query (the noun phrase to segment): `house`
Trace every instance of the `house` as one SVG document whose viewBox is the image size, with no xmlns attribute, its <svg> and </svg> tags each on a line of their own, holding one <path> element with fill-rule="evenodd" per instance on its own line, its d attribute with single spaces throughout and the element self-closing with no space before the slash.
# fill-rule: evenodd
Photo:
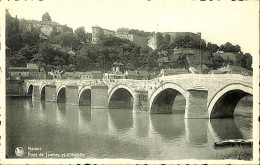
<svg viewBox="0 0 260 165">
<path fill-rule="evenodd" d="M 101 71 L 91 71 L 92 79 L 102 79 L 103 77 L 103 75 Z"/>
<path fill-rule="evenodd" d="M 125 73 L 125 78 L 127 79 L 131 79 L 144 80 L 148 80 L 149 78 L 149 73 L 146 71 L 139 70 L 138 72 L 138 70 L 134 71 L 127 70 Z"/>
<path fill-rule="evenodd" d="M 126 79 L 137 79 L 137 72 L 135 71 L 127 70 L 126 69 L 125 74 Z"/>
<path fill-rule="evenodd" d="M 139 72 L 137 69 L 137 79 L 140 80 L 148 80 L 149 78 L 149 73 L 146 71 L 139 70 Z"/>
<path fill-rule="evenodd" d="M 74 76 L 75 72 L 65 72 L 63 76 L 63 78 L 68 79 L 74 79 L 75 77 Z"/>
<path fill-rule="evenodd" d="M 110 72 L 104 73 L 104 79 L 125 79 L 125 74 L 124 74 L 120 71 L 115 72 L 114 71 Z"/>
<path fill-rule="evenodd" d="M 44 68 L 40 68 L 40 70 L 37 65 L 32 63 L 28 63 L 26 67 L 10 67 L 8 68 L 8 72 L 10 79 L 18 80 L 23 79 L 45 79 L 46 77 L 45 71 Z"/>
<path fill-rule="evenodd" d="M 80 79 L 90 79 L 88 80 L 92 79 L 92 73 L 90 72 L 75 72 L 74 75 L 74 77 L 76 77 Z"/>
<path fill-rule="evenodd" d="M 61 77 L 68 79 L 82 79 L 86 80 L 97 79 L 102 79 L 103 77 L 102 72 L 100 71 L 89 71 L 87 72 L 69 72 L 63 73 L 65 74 Z"/>
</svg>

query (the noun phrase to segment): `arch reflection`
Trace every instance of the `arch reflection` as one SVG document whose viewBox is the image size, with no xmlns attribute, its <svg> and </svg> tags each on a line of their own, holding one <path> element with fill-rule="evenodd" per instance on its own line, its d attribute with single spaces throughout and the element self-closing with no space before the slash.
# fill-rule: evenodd
<svg viewBox="0 0 260 165">
<path fill-rule="evenodd" d="M 127 130 L 133 128 L 133 115 L 132 110 L 120 109 L 109 109 L 109 116 L 111 120 L 113 125 L 116 129 L 120 131 Z"/>
<path fill-rule="evenodd" d="M 175 139 L 181 137 L 184 133 L 185 128 L 184 121 L 184 115 L 180 114 L 168 115 L 162 114 L 159 114 L 155 115 L 150 115 L 150 116 L 152 127 L 155 132 L 156 133 L 162 137 L 167 140 L 170 140 Z"/>
<path fill-rule="evenodd" d="M 217 137 L 218 138 L 222 140 L 229 139 L 242 139 L 243 137 L 243 135 L 238 128 L 235 123 L 233 118 L 227 118 L 225 119 L 211 119 L 210 121 L 212 128 L 214 132 Z"/>
</svg>

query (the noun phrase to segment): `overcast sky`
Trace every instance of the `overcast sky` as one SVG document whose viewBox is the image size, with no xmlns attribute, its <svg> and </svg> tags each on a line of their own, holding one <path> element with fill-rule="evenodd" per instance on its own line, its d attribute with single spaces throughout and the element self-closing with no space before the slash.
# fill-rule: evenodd
<svg viewBox="0 0 260 165">
<path fill-rule="evenodd" d="M 35 1 L 6 2 L 5 6 L 13 16 L 17 15 L 20 18 L 40 20 L 44 12 L 49 12 L 52 20 L 61 24 L 66 24 L 75 30 L 77 27 L 84 26 L 87 32 L 91 32 L 91 26 L 98 25 L 104 28 L 114 30 L 120 27 L 132 28 L 147 31 L 154 31 L 163 32 L 167 31 L 178 32 L 202 32 L 202 38 L 209 42 L 215 43 L 219 45 L 228 41 L 233 44 L 237 44 L 241 46 L 243 52 L 248 52 L 254 55 L 258 55 L 258 46 L 259 28 L 258 24 L 259 18 L 259 0 L 254 0 L 242 2 L 240 1 L 234 2 L 227 0 L 218 1 L 218 0 L 202 2 L 198 0 L 152 0 L 148 1 L 144 0 L 116 0 L 112 1 L 106 0 L 90 0 L 86 1 L 82 0 L 70 1 L 53 0 Z"/>
</svg>

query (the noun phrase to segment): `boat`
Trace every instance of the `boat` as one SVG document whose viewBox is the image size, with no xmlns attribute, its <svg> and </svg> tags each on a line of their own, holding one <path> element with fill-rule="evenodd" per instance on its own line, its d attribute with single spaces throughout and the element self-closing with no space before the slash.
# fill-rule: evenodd
<svg viewBox="0 0 260 165">
<path fill-rule="evenodd" d="M 230 140 L 215 141 L 214 144 L 215 147 L 222 146 L 246 146 L 244 145 L 248 146 L 252 146 L 253 144 L 253 140 L 251 139 L 247 140 L 241 139 L 228 139 Z"/>
</svg>

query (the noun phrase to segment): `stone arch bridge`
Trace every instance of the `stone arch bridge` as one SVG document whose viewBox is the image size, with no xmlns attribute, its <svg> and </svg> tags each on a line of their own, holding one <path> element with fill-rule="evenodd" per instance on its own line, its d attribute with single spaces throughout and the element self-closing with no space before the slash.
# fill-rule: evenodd
<svg viewBox="0 0 260 165">
<path fill-rule="evenodd" d="M 26 80 L 24 84 L 24 89 L 30 94 L 32 94 L 32 99 L 45 99 L 45 101 L 60 102 L 66 102 L 66 104 L 79 105 L 91 105 L 92 108 L 131 108 L 135 111 L 147 111 L 150 113 L 172 113 L 172 106 L 174 106 L 174 100 L 177 94 L 181 94 L 185 99 L 185 118 L 214 118 L 233 117 L 234 110 L 239 100 L 248 95 L 253 95 L 253 86 L 252 77 L 235 74 L 211 75 L 184 74 L 180 75 L 167 76 L 150 80 L 135 80 L 127 79 L 105 80 Z"/>
</svg>

